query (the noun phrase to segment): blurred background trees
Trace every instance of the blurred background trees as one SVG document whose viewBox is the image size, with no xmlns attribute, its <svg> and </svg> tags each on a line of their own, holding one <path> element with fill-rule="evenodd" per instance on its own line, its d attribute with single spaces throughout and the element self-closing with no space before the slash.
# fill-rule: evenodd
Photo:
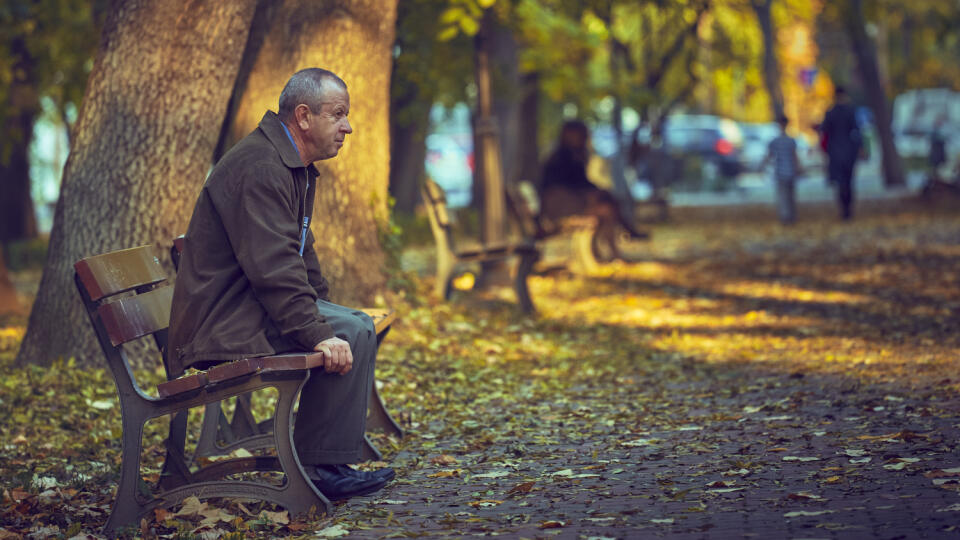
<svg viewBox="0 0 960 540">
<path fill-rule="evenodd" d="M 43 238 L 54 229 L 48 272 L 69 273 L 67 259 L 132 241 L 153 242 L 186 223 L 195 192 L 212 162 L 256 124 L 265 109 L 273 108 L 281 85 L 295 69 L 318 64 L 342 74 L 351 89 L 355 132 L 339 160 L 324 164 L 323 172 L 333 187 L 319 199 L 316 236 L 345 238 L 339 245 L 317 245 L 341 290 L 357 291 L 353 301 L 371 299 L 384 283 L 384 261 L 377 238 L 388 212 L 388 190 L 397 215 L 413 215 L 423 178 L 429 175 L 444 187 L 454 207 L 482 203 L 484 168 L 495 167 L 503 183 L 538 182 L 540 162 L 553 148 L 562 121 L 579 117 L 591 126 L 596 159 L 591 164 L 591 179 L 614 190 L 628 212 L 653 176 L 663 176 L 677 189 L 730 189 L 743 179 L 736 174 L 715 182 L 712 157 L 676 151 L 676 127 L 712 122 L 740 133 L 769 132 L 771 121 L 783 111 L 810 155 L 817 154 L 816 126 L 831 103 L 834 83 L 846 86 L 858 106 L 877 166 L 869 171 L 891 188 L 907 183 L 924 169 L 925 138 L 944 117 L 948 132 L 960 123 L 954 92 L 960 91 L 960 4 L 935 0 L 629 0 L 325 0 L 321 2 L 251 0 L 251 22 L 230 27 L 206 24 L 182 27 L 183 20 L 159 21 L 157 32 L 187 31 L 182 40 L 153 40 L 153 30 L 143 32 L 106 65 L 103 56 L 115 45 L 117 26 L 100 29 L 129 3 L 109 0 L 7 0 L 0 8 L 0 240 L 7 265 L 21 265 L 16 247 L 39 232 Z M 152 85 L 167 89 L 166 95 L 142 94 L 144 111 L 163 109 L 164 120 L 198 117 L 197 102 L 216 112 L 204 121 L 202 145 L 188 138 L 163 138 L 163 129 L 147 124 L 139 144 L 106 144 L 121 137 L 108 129 L 114 120 L 140 121 L 144 115 L 123 116 L 118 109 L 89 110 L 107 93 L 139 93 Z M 119 208 L 131 193 L 153 193 L 170 219 L 113 211 L 105 230 L 122 221 L 136 232 L 129 235 L 104 234 L 65 221 L 66 208 L 103 220 L 101 208 Z M 216 67 L 216 93 L 209 93 L 209 73 L 188 80 L 180 70 L 208 53 L 226 39 L 236 61 Z M 482 123 L 475 61 L 480 43 L 488 60 L 492 120 Z M 148 149 L 161 166 L 120 179 L 115 164 L 137 159 L 137 151 Z M 476 153 L 478 128 L 495 128 L 499 158 L 491 161 Z M 42 298 L 35 307 L 37 325 L 64 306 Z M 84 114 L 105 123 L 90 123 L 88 140 L 70 128 Z M 746 147 L 734 146 L 739 168 L 754 175 Z M 172 195 L 145 188 L 165 181 L 186 187 Z M 68 149 L 73 152 L 62 191 L 59 174 Z M 165 58 L 164 68 L 148 73 L 150 55 Z M 91 75 L 97 53 L 104 73 Z M 84 144 L 105 156 L 83 155 Z M 669 166 L 658 166 L 650 156 L 663 156 Z M 56 221 L 49 209 L 60 194 Z M 151 51 L 133 42 L 156 43 Z M 95 86 L 109 78 L 118 85 Z M 955 155 L 960 142 L 947 147 Z"/>
</svg>

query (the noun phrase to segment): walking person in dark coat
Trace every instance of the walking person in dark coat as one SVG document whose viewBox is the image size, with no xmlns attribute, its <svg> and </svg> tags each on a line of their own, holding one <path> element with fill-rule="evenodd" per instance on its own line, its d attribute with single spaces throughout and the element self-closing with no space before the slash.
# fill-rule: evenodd
<svg viewBox="0 0 960 540">
<path fill-rule="evenodd" d="M 369 473 L 355 470 L 346 465 L 360 460 L 369 391 L 373 382 L 377 344 L 374 325 L 368 315 L 329 302 L 329 286 L 322 274 L 310 226 L 318 173 L 312 162 L 335 157 L 352 128 L 347 118 L 350 106 L 346 83 L 327 70 L 313 68 L 294 73 L 279 96 L 279 114 L 267 111 L 257 128 L 232 148 L 212 170 L 201 191 L 187 230 L 171 308 L 169 350 L 183 365 L 205 369 L 217 363 L 302 350 L 323 351 L 324 367 L 315 369 L 301 393 L 293 438 L 299 460 L 319 491 L 332 500 L 373 493 L 393 477 L 392 468 Z"/>
<path fill-rule="evenodd" d="M 852 207 L 854 200 L 854 188 L 853 184 L 854 168 L 859 155 L 862 143 L 862 135 L 856 120 L 854 108 L 843 86 L 835 86 L 835 103 L 826 113 L 820 128 L 821 143 L 828 156 L 828 179 L 834 185 L 840 210 L 840 217 L 845 221 L 852 218 Z"/>
</svg>

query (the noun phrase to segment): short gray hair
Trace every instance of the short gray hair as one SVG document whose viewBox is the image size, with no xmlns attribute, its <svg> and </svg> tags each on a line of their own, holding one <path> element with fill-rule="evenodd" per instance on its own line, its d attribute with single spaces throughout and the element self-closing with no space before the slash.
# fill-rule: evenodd
<svg viewBox="0 0 960 540">
<path fill-rule="evenodd" d="M 297 105 L 306 104 L 314 112 L 319 111 L 324 95 L 324 86 L 325 82 L 331 82 L 346 90 L 346 83 L 338 76 L 332 72 L 321 68 L 308 68 L 297 72 L 289 79 L 280 95 L 278 113 L 281 120 L 285 122 L 291 118 Z"/>
</svg>

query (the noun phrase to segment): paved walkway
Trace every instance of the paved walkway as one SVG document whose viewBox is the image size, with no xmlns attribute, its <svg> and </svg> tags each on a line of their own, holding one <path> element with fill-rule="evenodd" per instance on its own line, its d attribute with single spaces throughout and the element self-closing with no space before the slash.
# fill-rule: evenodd
<svg viewBox="0 0 960 540">
<path fill-rule="evenodd" d="M 960 538 L 960 399 L 953 371 L 940 378 L 935 362 L 957 360 L 956 311 L 949 315 L 928 302 L 956 302 L 958 292 L 948 270 L 957 267 L 958 220 L 914 222 L 890 208 L 864 211 L 865 226 L 836 224 L 829 206 L 817 210 L 807 206 L 799 230 L 756 237 L 763 223 L 732 223 L 726 218 L 693 226 L 705 240 L 690 246 L 691 232 L 656 231 L 646 261 L 582 281 L 575 277 L 548 290 L 534 282 L 534 295 L 546 312 L 536 331 L 598 336 L 597 348 L 626 343 L 642 344 L 615 352 L 616 374 L 603 373 L 603 348 L 582 358 L 582 368 L 567 372 L 576 382 L 543 397 L 533 376 L 515 400 L 487 402 L 477 395 L 449 396 L 451 408 L 476 408 L 471 423 L 452 413 L 417 428 L 392 461 L 400 468 L 398 480 L 374 498 L 352 500 L 339 511 L 345 525 L 357 538 L 404 534 L 450 537 L 485 535 L 534 538 L 774 538 L 779 539 Z M 609 312 L 604 324 L 576 325 L 579 315 L 601 306 Z M 669 343 L 707 343 L 701 352 L 669 350 Z M 576 288 L 588 286 L 594 298 L 576 298 Z M 693 317 L 712 317 L 723 324 L 709 327 Z M 763 296 L 764 291 L 791 296 L 787 299 Z M 716 356 L 705 339 L 718 339 Z M 713 230 L 733 230 L 725 239 Z"/>
</svg>

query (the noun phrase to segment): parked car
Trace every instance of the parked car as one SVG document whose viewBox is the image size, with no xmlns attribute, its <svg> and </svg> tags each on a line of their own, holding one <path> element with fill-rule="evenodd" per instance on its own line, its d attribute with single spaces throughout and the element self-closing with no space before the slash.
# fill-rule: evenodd
<svg viewBox="0 0 960 540">
<path fill-rule="evenodd" d="M 671 115 L 666 121 L 663 131 L 663 143 L 668 153 L 679 157 L 696 156 L 701 159 L 701 171 L 705 181 L 711 183 L 719 175 L 728 178 L 733 178 L 742 172 L 744 167 L 740 160 L 744 139 L 743 133 L 738 124 L 732 120 L 710 115 Z"/>
</svg>

